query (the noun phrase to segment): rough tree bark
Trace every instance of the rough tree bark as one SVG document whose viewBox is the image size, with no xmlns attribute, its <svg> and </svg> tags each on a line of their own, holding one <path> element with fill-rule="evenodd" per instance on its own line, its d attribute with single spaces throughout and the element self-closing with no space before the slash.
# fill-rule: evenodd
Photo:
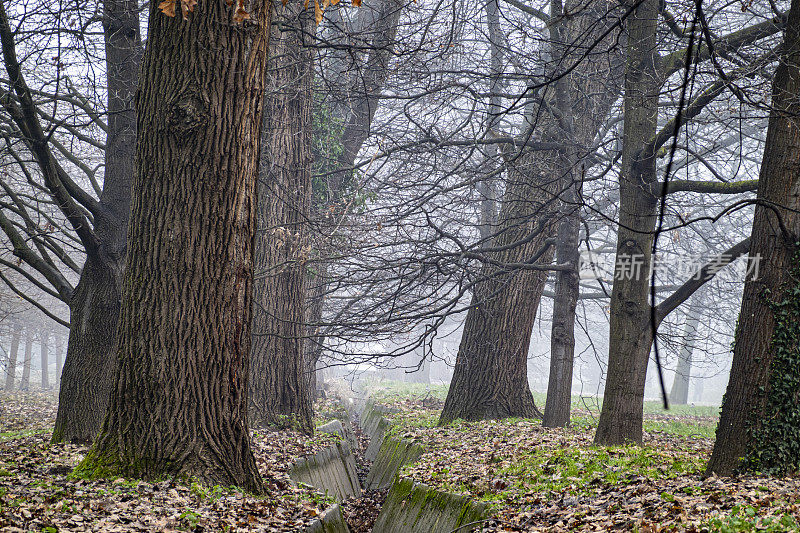
<svg viewBox="0 0 800 533">
<path fill-rule="evenodd" d="M 565 176 L 573 183 L 567 183 L 562 198 L 562 212 L 557 231 L 556 260 L 558 264 L 567 265 L 571 268 L 556 273 L 556 280 L 551 339 L 550 372 L 543 421 L 544 427 L 565 427 L 570 419 L 572 381 L 575 341 L 574 335 L 575 313 L 580 290 L 578 268 L 579 257 L 580 199 L 579 177 L 568 171 Z"/>
<path fill-rule="evenodd" d="M 307 433 L 313 433 L 312 394 L 304 362 L 306 267 L 309 252 L 307 223 L 310 213 L 312 155 L 311 151 L 313 55 L 305 40 L 313 33 L 314 23 L 311 11 L 303 8 L 302 3 L 293 1 L 283 5 L 280 1 L 273 4 L 276 29 L 271 36 L 262 138 L 261 169 L 258 190 L 258 226 L 255 244 L 255 257 L 253 336 L 250 360 L 249 414 L 253 423 L 285 427 L 295 427 Z"/>
<path fill-rule="evenodd" d="M 656 134 L 658 101 L 660 85 L 656 72 L 658 61 L 656 34 L 659 12 L 658 0 L 642 0 L 626 21 L 627 42 L 622 163 L 620 174 L 620 201 L 617 258 L 627 258 L 630 269 L 622 272 L 617 264 L 611 300 L 610 347 L 606 387 L 595 442 L 599 444 L 622 444 L 630 441 L 641 442 L 643 407 L 646 371 L 652 340 L 648 299 L 652 245 L 656 220 L 657 198 L 649 191 L 656 178 L 656 156 L 642 149 Z"/>
<path fill-rule="evenodd" d="M 20 382 L 20 390 L 25 391 L 29 390 L 30 386 L 30 380 L 32 356 L 32 345 L 33 341 L 32 332 L 30 331 L 30 327 L 25 327 L 25 349 L 24 354 L 22 374 Z"/>
<path fill-rule="evenodd" d="M 647 365 L 653 340 L 649 296 L 651 261 L 658 202 L 663 186 L 656 178 L 656 159 L 658 150 L 673 136 L 676 126 L 673 119 L 660 130 L 656 129 L 659 90 L 667 78 L 687 64 L 687 50 L 680 50 L 662 57 L 657 54 L 656 37 L 659 3 L 653 0 L 646 0 L 629 6 L 636 8 L 627 22 L 627 63 L 625 79 L 624 124 L 622 163 L 620 175 L 620 206 L 615 278 L 611 301 L 608 374 L 601 414 L 595 438 L 597 444 L 615 445 L 630 442 L 641 443 L 644 395 Z M 781 28 L 782 18 L 744 28 L 717 39 L 714 49 L 731 51 L 776 33 Z M 685 284 L 656 307 L 656 328 L 664 317 L 713 276 L 717 270 L 705 267 L 702 276 Z M 680 117 L 680 126 L 695 117 L 729 85 L 725 80 L 719 80 L 709 86 L 686 105 Z M 749 239 L 729 249 L 721 266 L 748 251 Z M 710 56 L 709 46 L 700 46 L 688 61 L 706 61 Z"/>
<path fill-rule="evenodd" d="M 48 333 L 45 331 L 40 331 L 40 348 L 41 386 L 42 390 L 50 390 L 49 371 L 48 348 Z"/>
<path fill-rule="evenodd" d="M 800 237 L 800 104 L 797 97 L 800 92 L 800 0 L 792 0 L 779 64 L 774 77 L 770 116 L 759 181 L 750 252 L 751 261 L 760 260 L 758 276 L 746 280 L 733 353 L 733 362 L 727 390 L 724 399 L 713 452 L 707 467 L 707 474 L 729 475 L 740 468 L 780 472 L 796 471 L 800 463 L 800 455 L 797 381 L 800 377 L 800 343 L 797 326 L 800 304 L 798 241 Z"/>
<path fill-rule="evenodd" d="M 501 265 L 528 262 L 547 265 L 552 259 L 553 253 L 548 241 L 552 233 L 548 229 L 556 215 L 558 180 L 553 180 L 550 168 L 556 162 L 539 153 L 536 158 L 524 156 L 509 171 L 496 234 L 491 247 L 484 252 L 490 259 L 481 270 L 481 280 L 475 288 L 464 326 L 451 383 L 439 423 L 446 424 L 456 419 L 475 420 L 511 417 L 533 417 L 539 415 L 527 379 L 527 358 L 532 330 L 547 275 L 546 271 L 514 267 L 509 268 Z"/>
<path fill-rule="evenodd" d="M 670 403 L 678 405 L 684 405 L 688 403 L 688 395 L 692 363 L 692 356 L 696 339 L 696 333 L 700 315 L 701 299 L 696 295 L 692 300 L 687 313 L 687 320 L 685 325 L 683 342 L 679 354 L 675 377 L 672 386 L 669 397 Z"/>
<path fill-rule="evenodd" d="M 15 386 L 17 362 L 21 333 L 21 329 L 18 325 L 14 325 L 11 341 L 11 345 L 8 354 L 8 362 L 6 368 L 5 390 L 10 392 L 14 390 Z"/>
<path fill-rule="evenodd" d="M 495 238 L 486 250 L 491 262 L 484 266 L 465 323 L 452 381 L 440 420 L 442 425 L 457 418 L 474 419 L 538 415 L 527 380 L 527 357 L 533 325 L 547 277 L 546 272 L 526 269 L 508 269 L 496 265 L 532 262 L 533 257 L 552 238 L 565 183 L 572 183 L 574 177 L 562 151 L 527 152 L 511 160 Z M 599 2 L 588 8 L 583 5 L 579 15 L 560 19 L 561 34 L 581 37 L 566 47 L 554 47 L 552 53 L 565 60 L 554 59 L 552 63 L 564 69 L 587 45 L 599 46 L 599 51 L 580 61 L 565 79 L 565 94 L 592 95 L 572 105 L 561 102 L 570 112 L 571 127 L 544 112 L 544 108 L 558 106 L 560 96 L 549 87 L 543 96 L 549 104 L 530 114 L 540 117 L 535 125 L 539 139 L 558 142 L 573 135 L 578 145 L 589 146 L 615 97 L 615 53 L 605 55 L 606 47 L 597 40 L 615 20 L 610 14 L 611 3 Z M 553 250 L 549 248 L 534 262 L 547 265 L 552 260 Z M 598 86 L 604 86 L 596 98 Z"/>
<path fill-rule="evenodd" d="M 78 473 L 91 477 L 119 475 L 149 479 L 193 476 L 208 484 L 235 485 L 260 494 L 263 488 L 250 445 L 247 424 L 247 376 L 251 334 L 253 257 L 261 121 L 270 23 L 270 2 L 250 2 L 250 19 L 245 23 L 233 22 L 234 11 L 223 2 L 199 2 L 187 21 L 167 17 L 156 9 L 151 10 L 137 102 L 138 120 L 136 166 L 118 342 L 118 367 L 107 416 L 93 447 L 78 468 Z"/>
<path fill-rule="evenodd" d="M 104 0 L 103 14 L 108 90 L 108 123 L 103 191 L 99 199 L 99 212 L 95 215 L 94 228 L 98 246 L 88 251 L 79 282 L 70 300 L 70 330 L 63 370 L 60 376 L 59 405 L 52 442 L 91 442 L 99 429 L 106 411 L 116 369 L 115 346 L 121 299 L 122 277 L 125 265 L 127 229 L 130 207 L 130 191 L 135 170 L 136 112 L 133 103 L 137 88 L 142 49 L 139 27 L 139 10 L 136 0 Z"/>
</svg>

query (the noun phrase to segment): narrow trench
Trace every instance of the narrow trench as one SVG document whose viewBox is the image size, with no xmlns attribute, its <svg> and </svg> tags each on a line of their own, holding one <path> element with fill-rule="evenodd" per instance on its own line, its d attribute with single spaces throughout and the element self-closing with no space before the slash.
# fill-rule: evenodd
<svg viewBox="0 0 800 533">
<path fill-rule="evenodd" d="M 376 519 L 388 492 L 388 488 L 376 490 L 362 490 L 361 498 L 350 498 L 342 502 L 342 511 L 351 533 L 371 533 Z M 371 464 L 364 456 L 370 439 L 362 430 L 356 413 L 354 419 L 349 420 L 359 446 L 353 451 L 356 460 L 358 479 L 363 489 Z"/>
</svg>

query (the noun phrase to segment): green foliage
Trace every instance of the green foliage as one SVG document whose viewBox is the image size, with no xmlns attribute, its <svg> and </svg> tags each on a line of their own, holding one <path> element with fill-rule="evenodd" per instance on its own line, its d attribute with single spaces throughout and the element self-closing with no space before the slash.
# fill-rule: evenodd
<svg viewBox="0 0 800 533">
<path fill-rule="evenodd" d="M 770 347 L 772 356 L 767 389 L 758 391 L 765 406 L 763 411 L 753 413 L 754 418 L 750 423 L 748 449 L 740 467 L 745 470 L 777 474 L 795 471 L 800 467 L 800 326 L 800 243 L 796 243 L 789 275 L 790 280 L 783 289 L 781 301 L 770 302 L 767 290 L 762 296 L 772 311 L 775 325 Z"/>
<path fill-rule="evenodd" d="M 565 493 L 589 495 L 597 486 L 622 486 L 632 479 L 645 478 L 653 480 L 676 478 L 681 475 L 702 472 L 703 460 L 689 454 L 669 453 L 653 448 L 634 446 L 618 447 L 598 447 L 537 450 L 514 460 L 513 464 L 497 470 L 495 475 L 507 488 L 500 492 L 487 492 L 481 496 L 484 501 L 506 500 L 516 495 L 539 493 L 561 494 Z M 474 492 L 474 488 L 447 482 L 451 476 L 448 468 L 432 476 L 441 480 L 441 489 L 457 492 Z M 667 499 L 671 496 L 664 493 L 661 498 Z"/>
<path fill-rule="evenodd" d="M 748 505 L 746 506 L 735 506 L 728 516 L 714 518 L 704 524 L 706 530 L 723 533 L 735 533 L 756 531 L 765 532 L 790 532 L 800 530 L 800 525 L 793 516 L 786 514 L 779 516 L 770 516 L 762 518 L 760 510 Z"/>
<path fill-rule="evenodd" d="M 180 520 L 185 521 L 189 526 L 191 530 L 195 530 L 200 522 L 201 517 L 196 512 L 190 511 L 185 511 L 179 516 Z"/>
<path fill-rule="evenodd" d="M 312 116 L 312 149 L 314 160 L 314 164 L 312 168 L 312 201 L 314 205 L 323 208 L 325 203 L 336 194 L 329 190 L 327 178 L 336 167 L 336 163 L 343 152 L 342 137 L 344 130 L 343 121 L 334 115 L 330 106 L 326 101 L 321 91 L 314 91 L 314 98 Z"/>
<path fill-rule="evenodd" d="M 342 141 L 346 126 L 341 119 L 335 115 L 334 111 L 321 90 L 315 90 L 312 117 L 312 150 L 314 163 L 312 169 L 312 209 L 318 213 L 326 212 L 331 216 L 340 216 L 345 213 L 362 213 L 368 201 L 375 197 L 374 193 L 361 191 L 358 186 L 357 170 L 340 168 L 340 158 L 345 150 Z"/>
</svg>

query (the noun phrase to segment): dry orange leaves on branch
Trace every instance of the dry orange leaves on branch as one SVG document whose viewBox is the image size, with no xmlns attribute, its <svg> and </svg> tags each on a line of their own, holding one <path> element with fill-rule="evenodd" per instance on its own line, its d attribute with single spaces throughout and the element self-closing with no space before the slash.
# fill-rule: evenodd
<svg viewBox="0 0 800 533">
<path fill-rule="evenodd" d="M 167 16 L 171 17 L 175 17 L 178 3 L 180 3 L 182 18 L 188 21 L 188 13 L 193 12 L 198 0 L 162 0 L 158 6 L 159 10 Z M 245 8 L 245 0 L 225 0 L 228 6 L 236 5 L 236 10 L 234 14 L 233 21 L 239 23 L 251 17 Z"/>
<path fill-rule="evenodd" d="M 159 10 L 167 16 L 171 17 L 175 17 L 178 4 L 180 2 L 181 13 L 184 20 L 188 20 L 188 13 L 193 12 L 198 0 L 162 0 L 158 6 Z M 229 6 L 237 5 L 234 15 L 233 20 L 238 23 L 248 19 L 250 16 L 245 7 L 245 0 L 225 0 Z M 330 5 L 337 5 L 340 0 L 322 0 L 322 4 L 317 0 L 313 0 L 314 4 L 315 16 L 316 23 L 318 24 L 322 21 L 324 10 Z M 361 0 L 352 0 L 352 4 L 357 7 L 361 5 Z M 308 8 L 311 0 L 305 0 L 304 8 Z M 287 4 L 289 0 L 282 0 L 283 5 Z"/>
</svg>

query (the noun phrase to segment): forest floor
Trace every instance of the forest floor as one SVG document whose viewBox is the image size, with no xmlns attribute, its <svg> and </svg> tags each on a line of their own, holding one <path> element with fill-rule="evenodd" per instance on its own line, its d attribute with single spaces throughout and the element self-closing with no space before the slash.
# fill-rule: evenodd
<svg viewBox="0 0 800 533">
<path fill-rule="evenodd" d="M 247 531 L 299 532 L 333 501 L 309 489 L 293 487 L 289 480 L 288 467 L 299 457 L 329 444 L 330 435 L 319 434 L 313 438 L 294 432 L 253 433 L 254 452 L 268 491 L 266 497 L 255 497 L 233 487 L 208 487 L 194 482 L 188 485 L 166 481 L 155 483 L 123 479 L 93 480 L 75 479 L 69 475 L 85 454 L 87 447 L 67 444 L 51 445 L 49 441 L 56 414 L 56 397 L 51 393 L 25 393 L 9 394 L 0 392 L 0 532 L 7 533 L 35 531 L 45 533 L 91 531 L 96 532 Z"/>
<path fill-rule="evenodd" d="M 745 476 L 732 478 L 703 477 L 704 468 L 712 449 L 718 409 L 714 407 L 675 406 L 667 412 L 653 403 L 646 405 L 644 446 L 597 447 L 592 444 L 598 414 L 577 398 L 573 402 L 572 428 L 547 429 L 538 420 L 514 419 L 468 423 L 461 420 L 444 427 L 435 426 L 445 394 L 442 390 L 416 390 L 407 386 L 374 391 L 379 402 L 399 409 L 392 432 L 425 445 L 426 451 L 418 462 L 404 468 L 400 474 L 442 490 L 470 495 L 489 504 L 493 514 L 483 527 L 492 531 L 637 531 L 641 532 L 680 531 L 699 532 L 800 531 L 800 477 Z"/>
<path fill-rule="evenodd" d="M 401 474 L 440 489 L 465 494 L 489 504 L 492 515 L 484 525 L 484 531 L 691 531 L 800 531 L 800 479 L 759 476 L 702 479 L 702 472 L 712 447 L 717 408 L 681 407 L 665 412 L 649 404 L 646 410 L 645 446 L 602 448 L 591 445 L 597 416 L 591 405 L 576 398 L 570 429 L 544 429 L 537 420 L 516 419 L 435 426 L 445 392 L 443 388 L 383 387 L 373 393 L 380 402 L 400 409 L 391 432 L 425 444 L 426 450 L 419 462 L 404 468 Z M 301 531 L 332 501 L 306 488 L 292 487 L 287 474 L 291 462 L 330 443 L 330 436 L 322 434 L 311 438 L 292 432 L 254 432 L 253 439 L 258 463 L 268 487 L 267 497 L 254 497 L 232 487 L 207 487 L 199 484 L 153 483 L 125 479 L 90 481 L 69 476 L 86 451 L 84 446 L 48 444 L 56 408 L 53 394 L 0 394 L 0 532 L 111 531 Z M 366 493 L 363 498 L 345 502 L 343 509 L 354 533 L 367 533 L 380 507 L 382 493 Z M 323 423 L 334 406 L 322 403 L 318 423 Z"/>
</svg>

